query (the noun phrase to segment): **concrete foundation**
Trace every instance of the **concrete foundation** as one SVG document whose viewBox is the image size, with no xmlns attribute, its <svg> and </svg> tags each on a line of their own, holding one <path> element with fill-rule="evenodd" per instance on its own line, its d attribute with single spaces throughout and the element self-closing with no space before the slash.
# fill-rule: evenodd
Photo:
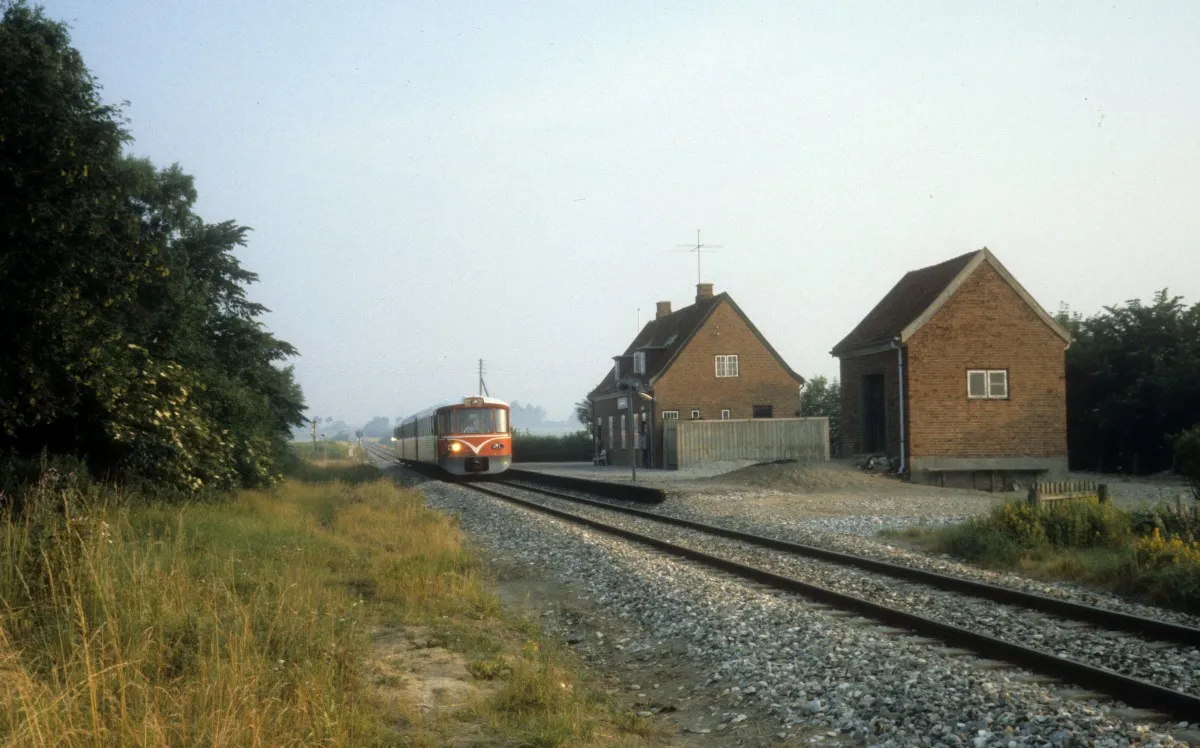
<svg viewBox="0 0 1200 748">
<path fill-rule="evenodd" d="M 1067 457 L 1057 458 L 965 458 L 919 457 L 911 458 L 909 469 L 911 482 L 919 484 L 990 491 L 1012 491 L 1017 483 L 1023 488 L 1035 481 L 1063 480 L 1067 473 Z"/>
</svg>

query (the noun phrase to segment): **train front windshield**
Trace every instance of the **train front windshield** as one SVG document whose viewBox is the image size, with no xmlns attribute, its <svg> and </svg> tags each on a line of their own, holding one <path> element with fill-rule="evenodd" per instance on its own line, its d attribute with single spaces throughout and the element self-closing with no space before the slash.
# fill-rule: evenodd
<svg viewBox="0 0 1200 748">
<path fill-rule="evenodd" d="M 464 408 L 456 411 L 456 432 L 466 434 L 507 433 L 507 412 L 501 409 L 485 408 Z"/>
</svg>

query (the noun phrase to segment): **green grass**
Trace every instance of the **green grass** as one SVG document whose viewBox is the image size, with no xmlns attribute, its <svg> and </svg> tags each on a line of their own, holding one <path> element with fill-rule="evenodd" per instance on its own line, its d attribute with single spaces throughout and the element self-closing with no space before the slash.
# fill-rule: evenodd
<svg viewBox="0 0 1200 748">
<path fill-rule="evenodd" d="M 274 491 L 246 492 L 228 500 L 167 506 L 97 484 L 84 491 L 60 479 L 25 488 L 22 512 L 4 516 L 0 536 L 0 742 L 5 746 L 186 745 L 236 746 L 385 745 L 443 745 L 468 731 L 486 744 L 529 745 L 644 744 L 639 734 L 622 729 L 623 719 L 586 687 L 570 654 L 542 641 L 534 626 L 506 618 L 477 558 L 465 546 L 456 522 L 425 507 L 420 496 L 383 479 L 317 483 L 321 469 L 309 466 L 308 482 L 288 481 Z M 401 695 L 410 673 L 401 665 L 379 673 L 381 635 L 429 631 L 429 646 L 443 646 L 473 665 L 482 695 L 450 713 L 427 714 Z M 324 475 L 339 475 L 358 466 L 333 465 Z"/>
<path fill-rule="evenodd" d="M 1035 508 L 1022 501 L 998 506 L 991 513 L 960 524 L 929 530 L 914 528 L 888 533 L 931 552 L 949 554 L 993 569 L 1016 570 L 1035 578 L 1078 582 L 1122 594 L 1146 602 L 1200 614 L 1200 519 L 1193 510 L 1181 505 L 1125 510 L 1092 501 L 1053 502 Z"/>
<path fill-rule="evenodd" d="M 337 460 L 350 458 L 351 443 L 347 442 L 326 441 L 318 440 L 314 444 L 311 440 L 291 442 L 290 448 L 303 460 L 323 460 L 328 459 Z"/>
</svg>

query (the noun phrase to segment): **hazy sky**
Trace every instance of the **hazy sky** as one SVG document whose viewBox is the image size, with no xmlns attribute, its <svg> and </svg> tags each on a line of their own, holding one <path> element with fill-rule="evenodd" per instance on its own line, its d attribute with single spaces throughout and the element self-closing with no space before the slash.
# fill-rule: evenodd
<svg viewBox="0 0 1200 748">
<path fill-rule="evenodd" d="M 251 295 L 273 310 L 267 325 L 302 351 L 295 365 L 312 411 L 357 423 L 473 392 L 480 357 L 492 395 L 542 405 L 557 419 L 598 382 L 661 298 L 690 304 L 696 280 L 694 256 L 672 250 L 696 236 L 725 247 L 704 257 L 704 280 L 730 293 L 793 368 L 806 376 L 838 373 L 829 350 L 905 272 L 987 245 L 1050 312 L 1064 302 L 1085 313 L 1164 288 L 1200 301 L 1200 2 L 654 2 L 325 2 L 49 0 L 47 14 L 72 25 L 74 42 L 112 102 L 128 100 L 134 151 L 164 166 L 176 161 L 197 178 L 200 214 L 211 223 L 231 218 L 255 228 L 241 260 L 263 278 Z"/>
</svg>

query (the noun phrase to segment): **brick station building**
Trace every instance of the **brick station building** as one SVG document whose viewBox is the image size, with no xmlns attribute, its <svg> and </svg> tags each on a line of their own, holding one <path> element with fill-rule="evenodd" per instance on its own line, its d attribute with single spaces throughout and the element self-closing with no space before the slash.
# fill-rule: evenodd
<svg viewBox="0 0 1200 748">
<path fill-rule="evenodd" d="M 714 295 L 711 283 L 699 283 L 694 303 L 673 312 L 671 301 L 658 301 L 655 318 L 646 324 L 622 354 L 613 357 L 614 366 L 588 396 L 593 412 L 593 435 L 598 453 L 602 448 L 611 464 L 629 464 L 629 449 L 632 442 L 640 466 L 663 467 L 662 423 L 671 419 L 736 419 L 793 417 L 799 414 L 799 390 L 805 379 L 791 369 L 727 293 Z M 634 397 L 632 405 L 638 441 L 634 442 L 629 419 L 630 397 L 618 390 L 618 381 L 636 379 L 653 400 Z"/>
<path fill-rule="evenodd" d="M 899 461 L 899 470 L 918 482 L 1007 491 L 1015 480 L 1055 479 L 1067 470 L 1065 351 L 1071 338 L 985 247 L 933 266 L 909 272 L 831 352 L 840 359 L 843 404 L 842 439 L 843 455 L 885 454 Z"/>
</svg>

